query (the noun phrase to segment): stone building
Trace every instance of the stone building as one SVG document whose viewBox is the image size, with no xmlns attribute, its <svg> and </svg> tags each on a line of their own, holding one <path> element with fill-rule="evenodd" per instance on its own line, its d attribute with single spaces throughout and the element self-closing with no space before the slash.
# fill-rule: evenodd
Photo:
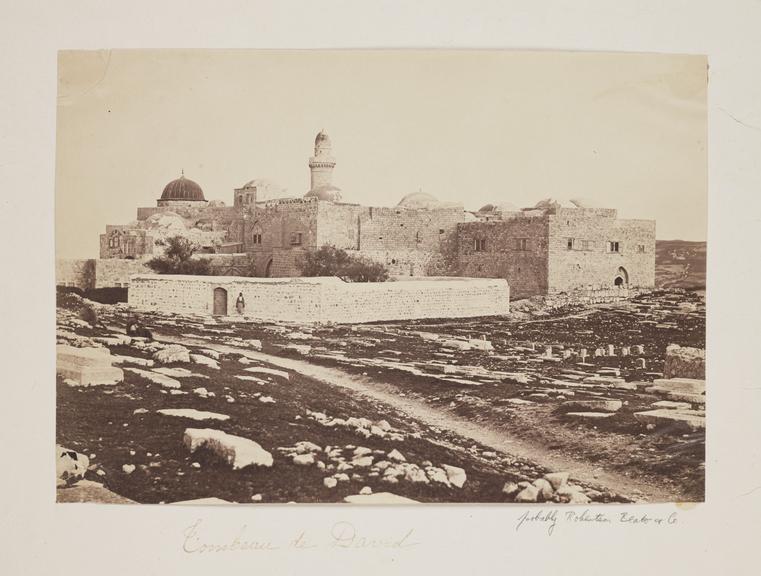
<svg viewBox="0 0 761 576">
<path fill-rule="evenodd" d="M 233 206 L 207 201 L 200 186 L 183 175 L 166 185 L 155 207 L 137 208 L 137 219 L 129 225 L 107 226 L 101 237 L 100 258 L 146 260 L 161 253 L 163 239 L 175 235 L 187 236 L 201 247 L 201 252 L 213 254 L 217 274 L 237 274 L 248 261 L 248 272 L 263 277 L 292 277 L 300 275 L 300 263 L 306 252 L 328 244 L 385 264 L 393 276 L 462 276 L 507 279 L 514 298 L 597 287 L 626 286 L 649 287 L 654 286 L 655 253 L 655 222 L 618 219 L 615 209 L 595 208 L 578 201 L 567 204 L 545 199 L 532 208 L 520 209 L 508 203 L 489 204 L 477 212 L 467 212 L 460 203 L 444 203 L 422 190 L 405 196 L 393 207 L 371 207 L 348 202 L 333 181 L 333 171 L 337 163 L 329 135 L 323 130 L 315 137 L 313 154 L 308 161 L 311 177 L 309 190 L 302 196 L 291 196 L 270 180 L 254 179 L 233 191 Z"/>
<path fill-rule="evenodd" d="M 576 200 L 565 206 L 554 200 L 544 200 L 531 209 L 502 211 L 495 216 L 489 207 L 482 208 L 481 213 L 490 213 L 491 217 L 481 217 L 479 222 L 459 224 L 457 232 L 457 275 L 477 277 L 505 278 L 509 281 L 514 298 L 540 294 L 550 294 L 578 289 L 618 287 L 653 287 L 655 282 L 655 221 L 618 219 L 616 210 L 590 207 Z"/>
</svg>

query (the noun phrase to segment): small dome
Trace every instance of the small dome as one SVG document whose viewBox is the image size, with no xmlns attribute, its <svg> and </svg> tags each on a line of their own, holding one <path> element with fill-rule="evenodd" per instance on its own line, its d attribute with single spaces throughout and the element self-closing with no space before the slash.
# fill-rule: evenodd
<svg viewBox="0 0 761 576">
<path fill-rule="evenodd" d="M 196 182 L 186 178 L 182 175 L 181 177 L 168 183 L 165 187 L 160 200 L 198 201 L 205 201 L 202 189 Z"/>
<path fill-rule="evenodd" d="M 435 208 L 441 206 L 441 202 L 436 198 L 430 194 L 422 192 L 417 192 L 405 195 L 397 205 L 397 207 L 406 208 L 412 208 L 416 209 L 423 208 Z"/>
<path fill-rule="evenodd" d="M 278 184 L 272 180 L 259 178 L 251 180 L 242 186 L 243 189 L 250 189 L 255 188 L 257 192 L 256 201 L 265 201 L 284 197 L 286 190 Z"/>
<path fill-rule="evenodd" d="M 498 213 L 502 214 L 512 212 L 518 212 L 519 210 L 515 205 L 509 202 L 505 202 L 497 204 L 487 204 L 477 211 L 480 213 Z"/>
<path fill-rule="evenodd" d="M 486 204 L 479 209 L 478 212 L 482 213 L 493 212 L 495 211 L 495 206 L 492 204 Z"/>
<path fill-rule="evenodd" d="M 311 190 L 304 195 L 304 198 L 317 198 L 318 200 L 334 202 L 341 202 L 342 197 L 340 188 L 330 185 L 322 186 Z"/>
</svg>

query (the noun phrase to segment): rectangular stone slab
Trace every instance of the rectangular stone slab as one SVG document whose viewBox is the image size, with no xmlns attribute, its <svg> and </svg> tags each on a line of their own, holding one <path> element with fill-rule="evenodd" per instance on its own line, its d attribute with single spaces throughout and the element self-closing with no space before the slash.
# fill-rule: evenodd
<svg viewBox="0 0 761 576">
<path fill-rule="evenodd" d="M 701 413 L 692 411 L 667 409 L 659 409 L 655 410 L 634 413 L 635 420 L 645 424 L 661 425 L 678 424 L 687 426 L 692 430 L 700 430 L 705 428 L 705 416 Z"/>
</svg>

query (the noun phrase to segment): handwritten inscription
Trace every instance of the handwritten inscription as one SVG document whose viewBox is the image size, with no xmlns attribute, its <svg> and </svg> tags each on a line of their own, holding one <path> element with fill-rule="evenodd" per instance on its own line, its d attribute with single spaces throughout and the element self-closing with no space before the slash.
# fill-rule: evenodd
<svg viewBox="0 0 761 576">
<path fill-rule="evenodd" d="M 214 539 L 205 532 L 202 519 L 198 519 L 182 531 L 182 550 L 189 554 L 198 554 L 244 552 L 261 552 L 283 550 L 311 550 L 319 548 L 351 549 L 355 550 L 370 549 L 404 549 L 416 546 L 420 543 L 415 540 L 413 528 L 396 534 L 379 536 L 374 534 L 364 534 L 352 523 L 344 521 L 335 523 L 327 530 L 313 534 L 302 531 L 291 537 L 280 540 L 254 535 L 248 526 L 244 525 L 234 531 L 228 538 Z"/>
<path fill-rule="evenodd" d="M 672 526 L 677 524 L 678 518 L 676 511 L 666 515 L 635 514 L 627 512 L 614 513 L 593 511 L 588 509 L 581 511 L 561 511 L 557 509 L 541 510 L 535 511 L 528 511 L 520 515 L 516 523 L 515 530 L 518 531 L 526 525 L 540 525 L 545 527 L 547 534 L 551 536 L 559 525 L 563 524 L 582 525 L 609 525 L 618 524 L 648 526 Z"/>
</svg>

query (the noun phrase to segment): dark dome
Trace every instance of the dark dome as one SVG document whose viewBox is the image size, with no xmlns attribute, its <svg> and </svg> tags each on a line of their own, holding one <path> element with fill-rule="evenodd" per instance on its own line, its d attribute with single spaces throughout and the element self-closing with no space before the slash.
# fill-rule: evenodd
<svg viewBox="0 0 761 576">
<path fill-rule="evenodd" d="M 160 200 L 196 201 L 205 201 L 202 189 L 197 183 L 184 177 L 184 175 L 179 178 L 168 183 L 165 187 Z"/>
</svg>

